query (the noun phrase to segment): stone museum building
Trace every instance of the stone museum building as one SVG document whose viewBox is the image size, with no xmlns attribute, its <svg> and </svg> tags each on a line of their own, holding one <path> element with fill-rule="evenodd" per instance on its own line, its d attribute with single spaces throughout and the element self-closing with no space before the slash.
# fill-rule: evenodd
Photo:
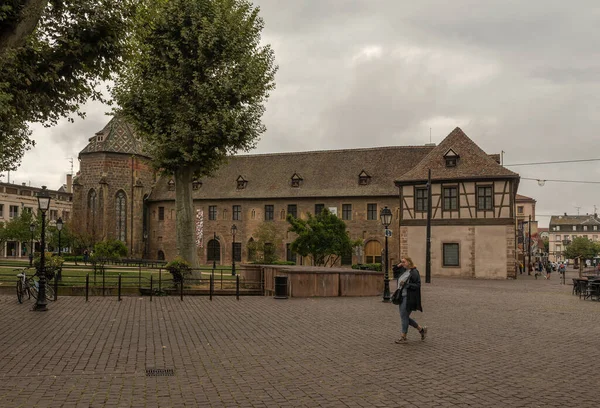
<svg viewBox="0 0 600 408">
<path fill-rule="evenodd" d="M 303 218 L 327 208 L 345 221 L 351 239 L 361 239 L 364 245 L 361 250 L 341 258 L 341 265 L 381 262 L 385 239 L 379 213 L 385 206 L 393 211 L 392 235 L 388 238 L 391 264 L 397 263 L 402 255 L 410 255 L 422 270 L 425 260 L 426 186 L 428 169 L 432 170 L 432 274 L 440 276 L 463 276 L 493 278 L 507 278 L 515 275 L 516 226 L 515 199 L 520 176 L 499 165 L 498 155 L 487 155 L 457 127 L 437 146 L 401 146 L 233 156 L 211 176 L 196 180 L 192 184 L 196 216 L 195 230 L 198 255 L 201 263 L 230 264 L 234 253 L 237 262 L 250 262 L 253 256 L 248 246 L 261 223 L 273 223 L 281 241 L 275 250 L 280 259 L 306 265 L 312 263 L 289 250 L 295 234 L 288 232 L 287 214 Z M 80 171 L 74 181 L 73 212 L 74 221 L 96 241 L 106 238 L 118 238 L 128 246 L 131 257 L 170 260 L 176 256 L 175 227 L 175 187 L 173 178 L 155 174 L 148 164 L 149 155 L 130 125 L 115 116 L 102 130 L 94 135 L 80 154 Z M 238 230 L 234 241 L 230 230 L 234 223 Z"/>
</svg>

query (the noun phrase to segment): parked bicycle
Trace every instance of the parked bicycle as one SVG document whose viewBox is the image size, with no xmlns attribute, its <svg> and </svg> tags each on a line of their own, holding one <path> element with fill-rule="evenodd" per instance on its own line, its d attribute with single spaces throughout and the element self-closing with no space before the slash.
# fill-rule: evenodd
<svg viewBox="0 0 600 408">
<path fill-rule="evenodd" d="M 21 270 L 17 269 L 14 271 L 21 271 L 17 275 L 17 284 L 16 288 L 17 292 L 17 298 L 19 303 L 23 303 L 23 300 L 29 300 L 32 296 L 36 299 L 38 298 L 39 286 L 39 277 L 35 274 L 28 277 L 26 272 L 27 268 Z M 50 301 L 54 301 L 54 288 L 47 281 L 46 288 L 46 299 Z"/>
</svg>

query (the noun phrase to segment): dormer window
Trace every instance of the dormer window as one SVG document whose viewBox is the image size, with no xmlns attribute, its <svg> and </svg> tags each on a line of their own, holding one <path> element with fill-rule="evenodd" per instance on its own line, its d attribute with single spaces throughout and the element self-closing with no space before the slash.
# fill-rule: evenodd
<svg viewBox="0 0 600 408">
<path fill-rule="evenodd" d="M 300 186 L 300 185 L 303 180 L 297 173 L 294 173 L 291 179 L 291 186 L 296 188 Z"/>
<path fill-rule="evenodd" d="M 371 178 L 372 177 L 368 174 L 363 170 L 362 170 L 358 177 L 359 179 L 359 185 L 366 185 L 370 183 Z"/>
<path fill-rule="evenodd" d="M 237 189 L 244 189 L 247 185 L 248 182 L 240 175 L 237 179 Z"/>
<path fill-rule="evenodd" d="M 455 152 L 451 149 L 449 149 L 444 155 L 444 156 L 446 167 L 456 167 L 460 156 Z"/>
<path fill-rule="evenodd" d="M 192 182 L 192 188 L 193 190 L 197 190 L 202 186 L 202 182 L 200 180 L 196 179 L 195 178 Z"/>
<path fill-rule="evenodd" d="M 175 189 L 175 183 L 173 179 L 170 179 L 168 182 L 168 190 L 170 191 L 174 191 Z"/>
</svg>

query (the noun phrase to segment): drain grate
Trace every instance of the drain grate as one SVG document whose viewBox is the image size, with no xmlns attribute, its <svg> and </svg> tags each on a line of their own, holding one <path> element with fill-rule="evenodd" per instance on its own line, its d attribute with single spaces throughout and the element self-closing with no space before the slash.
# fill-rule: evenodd
<svg viewBox="0 0 600 408">
<path fill-rule="evenodd" d="M 146 376 L 151 377 L 170 376 L 174 376 L 174 369 L 146 369 Z"/>
</svg>

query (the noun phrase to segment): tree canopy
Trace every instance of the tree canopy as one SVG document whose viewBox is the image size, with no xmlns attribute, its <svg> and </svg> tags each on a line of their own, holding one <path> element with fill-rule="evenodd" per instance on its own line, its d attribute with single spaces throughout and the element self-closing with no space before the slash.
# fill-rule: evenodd
<svg viewBox="0 0 600 408">
<path fill-rule="evenodd" d="M 590 241 L 589 239 L 582 237 L 574 238 L 570 244 L 566 246 L 563 252 L 565 258 L 569 259 L 573 259 L 581 257 L 583 259 L 591 259 L 597 255 L 600 251 L 600 245 L 596 242 Z"/>
<path fill-rule="evenodd" d="M 99 85 L 101 81 L 110 79 L 121 62 L 134 4 L 138 0 L 0 0 L 0 171 L 16 169 L 23 155 L 34 143 L 27 122 L 38 122 L 48 126 L 54 125 L 61 118 L 74 113 L 84 116 L 79 106 L 90 98 L 104 101 Z"/>
<path fill-rule="evenodd" d="M 352 248 L 363 245 L 361 240 L 352 241 L 348 235 L 345 222 L 324 208 L 321 213 L 315 216 L 308 213 L 308 220 L 305 220 L 288 215 L 287 220 L 290 225 L 289 231 L 298 234 L 297 238 L 291 243 L 291 250 L 305 257 L 310 255 L 313 261 L 313 265 L 320 266 L 334 266 L 340 258 L 346 254 L 352 253 Z"/>
<path fill-rule="evenodd" d="M 177 252 L 194 267 L 198 265 L 193 226 L 194 219 L 191 183 L 194 177 L 209 175 L 230 155 L 238 151 L 252 148 L 265 128 L 261 121 L 265 102 L 274 86 L 275 65 L 273 52 L 269 46 L 260 44 L 261 34 L 264 24 L 258 12 L 248 0 L 154 0 L 139 6 L 125 68 L 115 83 L 114 95 L 120 110 L 146 141 L 155 167 L 175 177 L 177 225 L 176 223 Z"/>
<path fill-rule="evenodd" d="M 248 250 L 254 254 L 253 262 L 270 264 L 275 262 L 278 260 L 275 248 L 279 247 L 283 241 L 277 231 L 276 225 L 272 222 L 264 221 L 266 222 L 261 223 L 253 235 L 254 239 L 248 243 Z"/>
</svg>

